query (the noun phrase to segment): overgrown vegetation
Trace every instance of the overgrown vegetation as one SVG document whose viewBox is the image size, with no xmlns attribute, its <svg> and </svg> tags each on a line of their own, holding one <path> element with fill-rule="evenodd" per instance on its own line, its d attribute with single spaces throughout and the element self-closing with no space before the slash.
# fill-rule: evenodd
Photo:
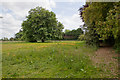
<svg viewBox="0 0 120 80">
<path fill-rule="evenodd" d="M 83 6 L 83 8 L 79 8 L 80 12 L 82 18 L 85 23 L 84 27 L 86 28 L 86 40 L 87 44 L 94 45 L 95 45 L 99 46 L 101 41 L 106 42 L 109 44 L 114 45 L 116 45 L 117 50 L 118 48 L 120 49 L 119 43 L 120 37 L 120 23 L 119 25 L 120 19 L 120 2 L 93 2 L 91 3 L 87 2 L 86 5 Z"/>
<path fill-rule="evenodd" d="M 87 50 L 86 50 L 84 42 L 74 41 L 63 41 L 65 42 L 61 42 L 43 43 L 35 43 L 17 42 L 3 42 L 3 46 L 2 59 L 3 62 L 2 67 L 2 76 L 5 78 L 15 77 L 18 78 L 18 77 L 23 78 L 21 77 L 28 78 L 50 78 L 63 78 L 67 77 L 80 78 L 93 78 L 99 76 L 98 71 L 99 73 L 100 69 L 95 67 L 96 66 L 91 65 L 91 62 L 87 54 L 92 53 L 95 51 L 95 48 L 91 48 L 87 47 Z"/>
<path fill-rule="evenodd" d="M 83 34 L 81 35 L 79 35 L 78 40 L 82 41 L 86 40 L 85 35 Z"/>
<path fill-rule="evenodd" d="M 70 30 L 66 29 L 64 35 L 64 39 L 66 40 L 70 39 L 71 40 L 77 40 L 79 36 L 83 34 L 83 30 L 80 28 L 76 29 L 77 30 L 73 29 L 75 30 Z M 66 36 L 66 37 L 65 38 L 65 36 Z M 67 39 L 67 37 L 68 37 L 68 38 Z"/>
</svg>

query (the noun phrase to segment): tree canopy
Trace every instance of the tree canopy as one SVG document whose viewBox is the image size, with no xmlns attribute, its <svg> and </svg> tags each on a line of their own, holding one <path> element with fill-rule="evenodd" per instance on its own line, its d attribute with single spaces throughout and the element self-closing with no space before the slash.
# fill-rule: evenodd
<svg viewBox="0 0 120 80">
<path fill-rule="evenodd" d="M 43 43 L 45 40 L 52 39 L 61 39 L 62 37 L 62 29 L 64 28 L 62 23 L 61 23 L 57 21 L 55 13 L 51 11 L 49 11 L 41 7 L 37 7 L 33 9 L 32 8 L 29 12 L 29 15 L 25 18 L 28 18 L 24 21 L 23 21 L 22 25 L 23 33 L 23 37 L 24 37 L 26 41 L 33 42 L 37 42 L 35 41 L 41 40 Z"/>
<path fill-rule="evenodd" d="M 120 40 L 120 26 L 119 24 L 120 20 L 119 15 L 120 17 L 120 2 L 94 2 L 91 3 L 87 2 L 86 5 L 85 5 L 81 8 L 79 9 L 80 13 L 81 16 L 85 24 L 84 27 L 88 27 L 86 29 L 86 41 L 88 44 L 92 44 L 99 45 L 100 41 L 103 40 L 101 41 L 106 41 L 106 40 L 110 42 L 112 44 L 116 43 L 116 40 L 117 42 L 119 38 Z"/>
</svg>

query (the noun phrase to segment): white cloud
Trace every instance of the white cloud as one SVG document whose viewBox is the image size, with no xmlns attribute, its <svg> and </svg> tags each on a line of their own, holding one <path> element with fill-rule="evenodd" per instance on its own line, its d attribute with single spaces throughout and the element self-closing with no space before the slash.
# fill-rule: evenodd
<svg viewBox="0 0 120 80">
<path fill-rule="evenodd" d="M 56 7 L 56 5 L 55 0 L 3 0 L 2 6 L 2 10 L 3 12 L 4 13 L 0 14 L 0 17 L 2 14 L 3 18 L 4 19 L 0 19 L 1 22 L 2 20 L 2 25 L 0 25 L 0 38 L 5 37 L 9 37 L 7 38 L 14 37 L 14 34 L 18 32 L 20 30 L 22 21 L 24 20 L 26 15 L 28 15 L 28 11 L 32 8 L 34 8 L 38 6 L 41 6 L 51 11 L 53 10 L 51 9 Z M 66 30 L 67 29 L 75 29 L 80 28 L 78 27 L 84 23 L 80 20 L 79 13 L 74 14 L 71 16 L 65 16 L 61 15 L 64 14 L 64 10 L 62 14 L 56 14 L 59 21 L 62 22 Z M 70 8 L 71 12 L 72 11 L 76 10 L 74 8 Z"/>
<path fill-rule="evenodd" d="M 43 2 L 47 0 L 1 0 L 1 2 Z M 86 0 L 54 0 L 54 2 L 85 2 Z M 91 0 L 87 0 L 87 1 L 91 1 Z M 49 0 L 49 1 L 52 1 L 52 0 Z M 107 1 L 110 1 L 110 0 Z M 95 0 L 94 0 L 95 1 Z M 100 1 L 100 0 L 99 0 Z M 102 0 L 101 0 L 102 1 Z M 118 1 L 118 0 L 117 0 Z"/>
<path fill-rule="evenodd" d="M 14 34 L 18 32 L 21 27 L 20 28 L 22 21 L 21 20 L 17 20 L 13 17 L 14 16 L 8 13 L 1 15 L 3 16 L 2 23 L 2 27 L 1 25 L 0 29 L 2 29 L 2 35 L 0 37 L 10 37 L 14 35 Z"/>
<path fill-rule="evenodd" d="M 87 0 L 55 0 L 55 2 L 85 2 Z"/>
<path fill-rule="evenodd" d="M 55 8 L 56 6 L 55 2 L 52 0 L 50 0 L 50 6 Z"/>
<path fill-rule="evenodd" d="M 9 37 L 7 38 L 14 37 L 14 34 L 20 30 L 22 21 L 26 18 L 24 17 L 28 15 L 28 11 L 32 8 L 34 8 L 38 6 L 44 7 L 45 8 L 51 11 L 54 6 L 54 9 L 56 5 L 54 1 L 52 0 L 48 1 L 50 0 L 39 0 L 38 2 L 28 1 L 30 2 L 25 1 L 27 2 L 15 2 L 17 0 L 13 0 L 14 2 L 11 2 L 8 0 L 8 2 L 3 2 L 2 5 L 2 12 L 3 10 L 2 14 L 0 14 L 1 15 L 4 17 L 0 20 L 2 20 L 2 25 L 0 25 L 0 32 L 1 30 L 0 34 L 0 38 L 5 37 Z"/>
<path fill-rule="evenodd" d="M 51 0 L 1 0 L 1 2 L 42 2 L 49 1 L 53 1 Z"/>
<path fill-rule="evenodd" d="M 43 2 L 6 2 L 2 4 L 3 6 L 3 10 L 12 10 L 13 13 L 12 14 L 22 17 L 22 16 L 26 16 L 28 12 L 31 8 L 34 8 L 38 6 L 41 6 L 49 10 L 52 10 L 52 7 L 55 7 L 55 2 L 52 0 L 48 1 L 50 0 L 43 0 L 45 1 L 41 0 L 39 0 Z"/>
<path fill-rule="evenodd" d="M 59 18 L 59 21 L 62 22 L 65 28 L 64 31 L 66 29 L 70 29 L 70 30 L 79 28 L 81 24 L 82 26 L 84 24 L 80 18 L 80 15 L 78 14 L 74 14 L 72 16 L 68 16 L 64 17 L 66 16 L 63 17 L 62 15 L 57 15 L 57 18 Z"/>
</svg>

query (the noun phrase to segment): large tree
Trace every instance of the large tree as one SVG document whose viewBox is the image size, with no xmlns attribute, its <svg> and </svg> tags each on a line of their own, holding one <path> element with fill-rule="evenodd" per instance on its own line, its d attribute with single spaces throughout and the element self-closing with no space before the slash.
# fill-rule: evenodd
<svg viewBox="0 0 120 80">
<path fill-rule="evenodd" d="M 114 44 L 114 43 L 118 38 L 120 36 L 119 31 L 120 33 L 120 28 L 119 23 L 120 19 L 118 18 L 120 15 L 119 16 L 120 12 L 120 2 L 116 3 L 112 2 L 96 2 L 88 3 L 87 1 L 86 5 L 85 5 L 81 8 L 80 9 L 80 14 L 82 18 L 85 23 L 84 27 L 86 27 L 86 41 L 88 44 L 92 44 L 99 45 L 99 43 L 102 39 L 102 41 L 107 41 L 107 42 L 109 41 L 110 43 L 113 42 L 112 44 Z"/>
<path fill-rule="evenodd" d="M 51 11 L 49 11 L 41 7 L 37 7 L 33 9 L 32 8 L 29 12 L 29 15 L 25 18 L 27 18 L 24 22 L 23 20 L 22 27 L 23 31 L 23 35 L 26 41 L 32 42 L 36 42 L 37 40 L 41 40 L 43 43 L 45 40 L 52 39 L 61 38 L 62 29 L 64 28 L 62 24 L 63 23 L 61 23 L 57 21 L 55 13 L 54 13 Z"/>
</svg>

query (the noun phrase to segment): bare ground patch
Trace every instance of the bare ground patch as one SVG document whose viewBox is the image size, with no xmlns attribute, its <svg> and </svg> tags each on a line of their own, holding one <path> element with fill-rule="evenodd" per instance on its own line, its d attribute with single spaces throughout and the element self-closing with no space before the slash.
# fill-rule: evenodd
<svg viewBox="0 0 120 80">
<path fill-rule="evenodd" d="M 104 78 L 104 77 L 107 78 L 117 78 L 118 74 L 118 54 L 116 53 L 115 52 L 112 47 L 103 47 L 99 48 L 93 55 L 90 55 L 90 57 L 92 61 L 95 66 L 101 68 L 102 69 L 101 73 L 101 77 Z"/>
</svg>

